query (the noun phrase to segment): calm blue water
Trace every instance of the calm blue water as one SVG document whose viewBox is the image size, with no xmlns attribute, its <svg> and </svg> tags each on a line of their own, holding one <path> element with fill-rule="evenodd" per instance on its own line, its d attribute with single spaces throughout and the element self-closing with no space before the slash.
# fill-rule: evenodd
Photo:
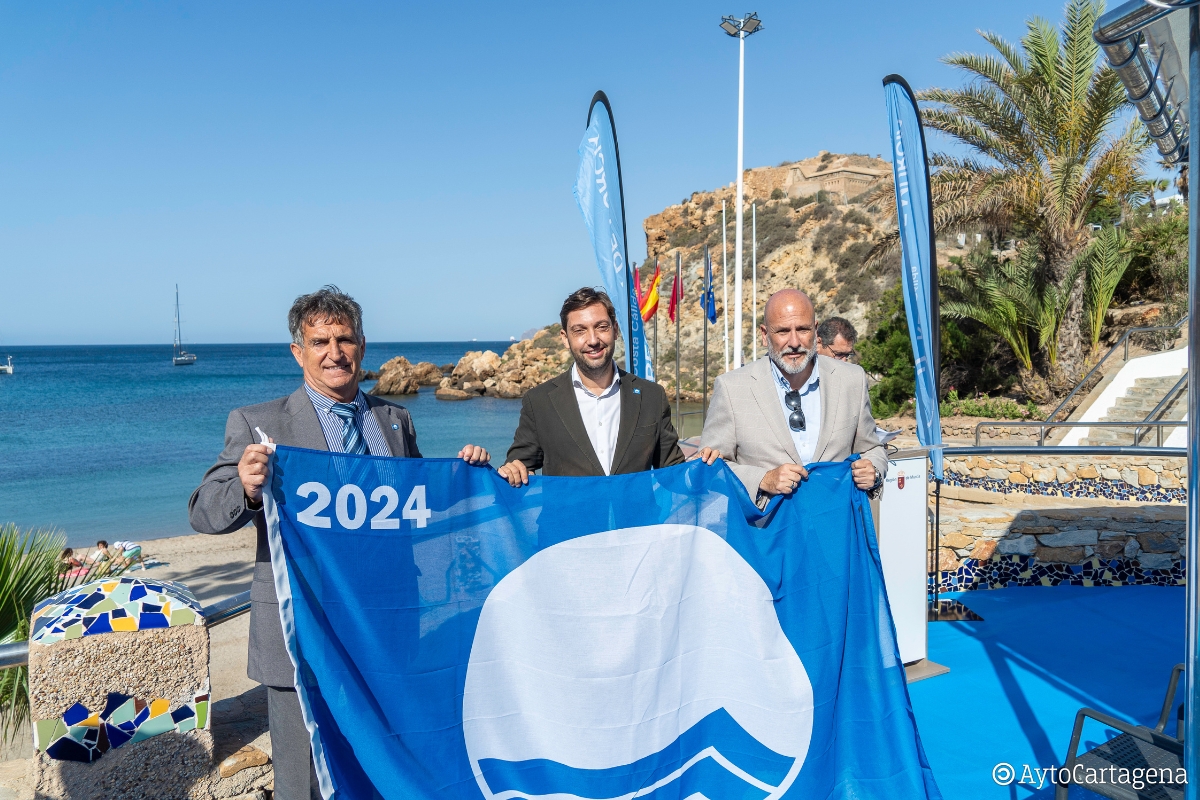
<svg viewBox="0 0 1200 800">
<path fill-rule="evenodd" d="M 12 354 L 16 374 L 0 376 L 0 522 L 14 522 L 23 527 L 55 527 L 65 532 L 72 546 L 88 545 L 100 538 L 148 539 L 190 533 L 186 511 L 189 496 L 222 448 L 225 423 L 230 409 L 290 394 L 301 384 L 301 374 L 286 344 L 188 345 L 199 356 L 195 366 L 173 367 L 170 346 L 16 347 L 0 350 L 0 358 Z M 497 466 L 510 445 L 519 415 L 520 401 L 485 398 L 462 402 L 436 401 L 432 387 L 398 400 L 411 411 L 423 455 L 449 458 L 466 442 L 487 446 Z M 398 354 L 414 362 L 454 363 L 468 350 L 491 349 L 502 354 L 509 342 L 369 343 L 364 368 L 374 369 Z"/>
</svg>

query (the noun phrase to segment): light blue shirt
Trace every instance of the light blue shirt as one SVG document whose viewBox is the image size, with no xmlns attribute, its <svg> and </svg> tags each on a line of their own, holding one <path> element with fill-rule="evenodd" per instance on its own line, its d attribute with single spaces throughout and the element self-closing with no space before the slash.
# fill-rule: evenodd
<svg viewBox="0 0 1200 800">
<path fill-rule="evenodd" d="M 810 376 L 800 390 L 801 409 L 806 421 L 806 430 L 798 431 L 789 428 L 801 464 L 808 464 L 814 459 L 816 447 L 820 432 L 821 414 L 821 402 L 819 388 L 819 371 L 815 352 L 813 358 L 813 368 Z M 787 406 L 784 395 L 793 389 L 773 360 L 770 365 L 774 378 L 780 404 L 783 410 L 785 426 L 792 412 Z"/>
<path fill-rule="evenodd" d="M 305 382 L 304 387 L 315 409 L 330 452 L 344 452 L 343 429 L 345 422 L 330 410 L 337 401 L 316 392 Z M 390 450 L 377 419 L 370 409 L 361 390 L 357 394 L 353 403 L 355 410 L 355 420 L 370 455 L 391 456 Z"/>
</svg>

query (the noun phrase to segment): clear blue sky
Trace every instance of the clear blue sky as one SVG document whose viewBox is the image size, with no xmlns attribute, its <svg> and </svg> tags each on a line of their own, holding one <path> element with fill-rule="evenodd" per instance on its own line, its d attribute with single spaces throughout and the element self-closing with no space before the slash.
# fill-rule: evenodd
<svg viewBox="0 0 1200 800">
<path fill-rule="evenodd" d="M 746 166 L 814 156 L 819 149 L 884 154 L 887 146 L 881 78 L 898 71 L 916 88 L 962 82 L 938 57 L 955 50 L 987 50 L 974 31 L 985 27 L 1017 40 L 1030 15 L 1062 16 L 1058 0 L 969 3 L 954 0 L 769 3 L 747 8 L 705 1 L 672 3 L 481 3 L 125 2 L 108 5 L 5 2 L 0 27 L 0 344 L 170 343 L 174 283 L 182 288 L 186 339 L 193 342 L 284 341 L 286 309 L 296 295 L 333 281 L 364 304 L 369 340 L 499 339 L 554 320 L 563 296 L 599 279 L 571 188 L 589 98 L 603 88 L 612 100 L 622 152 L 632 259 L 645 257 L 641 220 L 688 195 L 735 179 L 737 44 L 718 29 L 720 15 L 758 10 L 766 27 L 747 41 Z"/>
</svg>

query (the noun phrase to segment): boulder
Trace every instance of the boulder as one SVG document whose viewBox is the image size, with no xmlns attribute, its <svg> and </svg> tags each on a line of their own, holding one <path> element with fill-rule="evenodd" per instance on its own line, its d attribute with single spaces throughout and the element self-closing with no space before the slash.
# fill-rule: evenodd
<svg viewBox="0 0 1200 800">
<path fill-rule="evenodd" d="M 399 395 L 416 394 L 420 385 L 437 385 L 442 379 L 441 368 L 429 362 L 421 362 L 413 366 L 404 356 L 398 356 L 383 364 L 379 371 L 377 385 L 370 390 L 372 395 Z"/>
<path fill-rule="evenodd" d="M 439 387 L 435 393 L 435 397 L 440 400 L 467 400 L 478 396 L 477 394 L 450 387 Z"/>
<path fill-rule="evenodd" d="M 219 767 L 219 773 L 222 778 L 228 778 L 247 768 L 268 764 L 269 759 L 266 753 L 251 745 L 246 745 L 232 755 L 222 761 Z"/>
</svg>

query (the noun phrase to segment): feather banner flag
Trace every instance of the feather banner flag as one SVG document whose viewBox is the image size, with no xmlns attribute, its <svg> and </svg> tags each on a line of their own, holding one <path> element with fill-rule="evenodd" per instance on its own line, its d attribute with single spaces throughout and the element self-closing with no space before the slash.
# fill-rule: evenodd
<svg viewBox="0 0 1200 800">
<path fill-rule="evenodd" d="M 944 480 L 938 385 L 940 360 L 938 282 L 934 241 L 932 198 L 924 135 L 915 96 L 905 80 L 899 75 L 890 75 L 883 80 L 893 152 L 893 166 L 897 219 L 901 243 L 903 290 L 906 314 L 915 364 L 917 434 L 920 444 L 930 448 L 930 458 L 936 480 Z"/>
<path fill-rule="evenodd" d="M 850 462 L 808 464 L 808 477 L 795 492 L 758 509 L 728 464 L 694 461 L 640 473 L 592 478 L 531 476 L 528 486 L 513 488 L 491 468 L 453 459 L 386 458 L 277 447 L 264 500 L 278 610 L 321 793 L 324 800 L 680 800 L 684 798 L 940 800 L 910 705 L 866 494 L 854 485 Z"/>
<path fill-rule="evenodd" d="M 655 380 L 641 314 L 634 313 L 638 306 L 637 289 L 633 280 L 632 267 L 627 257 L 623 187 L 617 138 L 610 104 L 604 92 L 598 91 L 592 98 L 584 134 L 578 148 L 579 166 L 573 192 L 589 233 L 602 281 L 618 315 L 625 339 L 625 370 L 643 378 Z"/>
</svg>

